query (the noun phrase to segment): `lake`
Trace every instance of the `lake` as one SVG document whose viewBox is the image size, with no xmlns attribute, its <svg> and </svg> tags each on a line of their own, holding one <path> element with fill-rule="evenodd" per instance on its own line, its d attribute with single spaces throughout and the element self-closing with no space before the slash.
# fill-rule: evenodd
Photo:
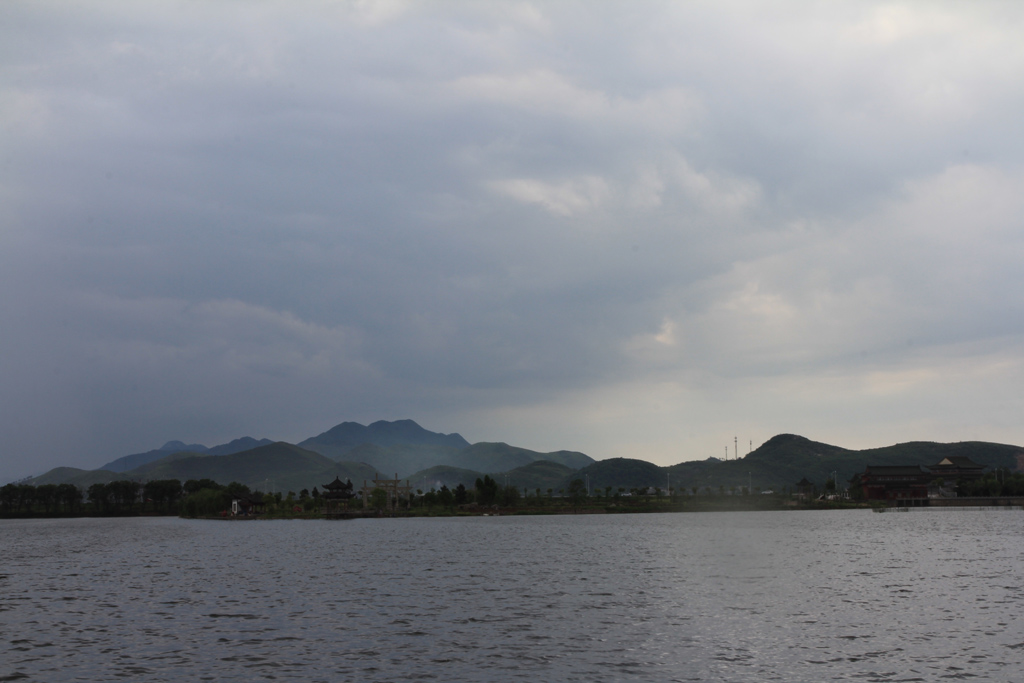
<svg viewBox="0 0 1024 683">
<path fill-rule="evenodd" d="M 966 678 L 1006 681 L 1024 677 L 1024 514 L 1018 511 L 942 511 L 879 514 L 863 511 L 499 517 L 233 522 L 151 518 L 0 521 L 0 681 L 262 681 L 621 681 L 931 681 Z"/>
</svg>

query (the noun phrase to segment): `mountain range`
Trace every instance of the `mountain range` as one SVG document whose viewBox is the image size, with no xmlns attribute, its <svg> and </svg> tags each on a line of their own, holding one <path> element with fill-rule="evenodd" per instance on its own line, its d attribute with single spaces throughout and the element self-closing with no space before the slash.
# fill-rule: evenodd
<svg viewBox="0 0 1024 683">
<path fill-rule="evenodd" d="M 209 448 L 199 444 L 185 444 L 180 441 L 171 441 L 164 444 L 161 448 L 142 453 L 123 456 L 102 466 L 100 469 L 116 472 L 126 472 L 151 462 L 162 459 L 171 454 L 182 452 L 213 455 L 229 455 L 272 443 L 269 439 L 255 439 L 251 437 L 242 437 L 225 444 Z"/>
<path fill-rule="evenodd" d="M 428 488 L 461 483 L 471 486 L 482 473 L 506 472 L 539 461 L 557 465 L 564 475 L 593 463 L 593 459 L 582 453 L 567 451 L 542 453 L 501 443 L 470 443 L 457 433 L 444 434 L 428 431 L 412 420 L 377 421 L 367 426 L 346 421 L 327 431 L 294 444 L 244 437 L 216 447 L 172 441 L 155 450 L 120 457 L 95 470 L 60 467 L 24 482 L 31 485 L 71 483 L 81 487 L 122 479 L 142 480 L 171 479 L 187 480 L 207 478 L 223 483 L 237 481 L 259 490 L 302 490 L 324 485 L 338 476 L 358 484 L 380 475 L 413 479 Z M 547 483 L 551 476 L 545 477 L 527 474 L 522 476 L 524 483 Z"/>
<path fill-rule="evenodd" d="M 461 435 L 430 432 L 411 420 L 378 421 L 366 426 L 348 421 L 296 444 L 244 437 L 212 448 L 173 440 L 156 450 L 120 457 L 93 471 L 60 466 L 25 484 L 70 483 L 82 487 L 126 478 L 136 480 L 209 478 L 224 484 L 234 480 L 260 490 L 300 491 L 329 483 L 337 476 L 360 485 L 378 475 L 408 479 L 420 490 L 472 484 L 486 473 L 499 482 L 532 492 L 565 489 L 576 477 L 588 481 L 592 489 L 650 487 L 695 489 L 752 486 L 757 490 L 792 488 L 802 477 L 821 485 L 834 474 L 842 484 L 869 465 L 931 465 L 948 456 L 966 456 L 988 467 L 1024 471 L 1024 449 L 1017 446 L 980 442 L 939 443 L 913 442 L 866 450 L 850 450 L 790 434 L 777 435 L 743 458 L 727 460 L 712 458 L 663 467 L 639 459 L 615 458 L 599 461 L 573 450 L 542 453 L 501 443 L 469 443 Z"/>
</svg>

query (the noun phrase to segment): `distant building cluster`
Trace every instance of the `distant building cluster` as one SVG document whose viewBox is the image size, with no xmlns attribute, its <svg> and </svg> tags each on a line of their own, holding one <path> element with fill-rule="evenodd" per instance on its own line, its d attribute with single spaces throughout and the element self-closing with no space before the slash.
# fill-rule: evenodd
<svg viewBox="0 0 1024 683">
<path fill-rule="evenodd" d="M 891 501 L 951 497 L 955 497 L 956 484 L 960 481 L 969 481 L 980 479 L 984 474 L 984 466 L 974 462 L 965 456 L 951 456 L 942 459 L 939 463 L 926 467 L 918 465 L 910 466 L 899 465 L 893 466 L 867 466 L 864 473 L 860 475 L 860 484 L 866 499 Z"/>
</svg>

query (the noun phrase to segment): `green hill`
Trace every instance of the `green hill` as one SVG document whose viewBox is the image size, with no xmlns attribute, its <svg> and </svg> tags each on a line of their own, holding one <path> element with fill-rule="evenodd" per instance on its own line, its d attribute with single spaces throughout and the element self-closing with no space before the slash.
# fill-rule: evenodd
<svg viewBox="0 0 1024 683">
<path fill-rule="evenodd" d="M 359 445 L 344 454 L 343 459 L 347 461 L 362 462 L 389 476 L 397 474 L 404 479 L 410 473 L 441 464 L 449 464 L 459 451 L 448 447 L 420 444 L 399 444 L 386 447 L 368 443 Z"/>
<path fill-rule="evenodd" d="M 408 478 L 413 488 L 426 492 L 433 489 L 438 490 L 443 486 L 453 489 L 461 484 L 470 489 L 474 487 L 477 478 L 482 478 L 484 474 L 476 471 L 444 465 L 439 465 L 416 472 Z"/>
<path fill-rule="evenodd" d="M 422 477 L 423 471 L 442 466 L 448 470 L 433 472 L 437 481 L 472 484 L 481 473 L 504 473 L 540 460 L 552 461 L 574 470 L 592 463 L 593 459 L 582 453 L 567 451 L 541 453 L 500 443 L 481 443 L 470 445 L 461 435 L 436 433 L 425 429 L 412 420 L 377 421 L 367 426 L 352 422 L 344 422 L 295 446 L 283 442 L 273 443 L 246 437 L 213 448 L 176 441 L 166 443 L 161 449 L 122 457 L 112 461 L 113 471 L 101 470 L 93 471 L 57 468 L 29 481 L 34 484 L 67 482 L 82 486 L 122 479 L 145 480 L 175 478 L 182 480 L 208 478 L 226 483 L 233 481 L 280 489 L 312 488 L 307 478 L 330 469 L 329 463 L 341 464 L 346 477 L 358 484 L 364 479 L 372 479 L 375 473 L 403 478 Z M 271 452 L 279 457 L 272 463 L 266 461 Z M 468 475 L 457 470 L 470 470 L 474 475 L 467 481 Z M 310 461 L 312 455 L 320 456 L 320 460 Z"/>
<path fill-rule="evenodd" d="M 508 471 L 528 464 L 538 459 L 533 452 L 511 446 L 504 443 L 490 443 L 482 442 L 471 445 L 459 452 L 449 464 L 458 467 L 491 473 Z"/>
<path fill-rule="evenodd" d="M 57 467 L 39 476 L 27 480 L 23 483 L 33 486 L 52 484 L 71 483 L 83 490 L 95 483 L 106 483 L 125 478 L 124 474 L 102 469 L 98 470 L 86 470 L 70 467 Z"/>
<path fill-rule="evenodd" d="M 964 455 L 985 466 L 1017 469 L 1020 460 L 1024 460 L 1024 449 L 1016 446 L 981 442 L 965 442 L 946 444 L 931 442 L 913 442 L 857 451 L 813 441 L 801 436 L 785 434 L 774 437 L 744 458 L 728 461 L 710 460 L 681 463 L 668 468 L 673 486 L 725 488 L 751 485 L 756 489 L 792 489 L 796 482 L 805 477 L 821 487 L 834 471 L 842 486 L 857 473 L 862 473 L 868 465 L 934 465 L 944 457 Z"/>
<path fill-rule="evenodd" d="M 507 472 L 509 485 L 513 486 L 520 490 L 525 489 L 532 493 L 538 488 L 545 493 L 549 488 L 554 489 L 562 488 L 561 483 L 567 477 L 575 471 L 563 464 L 546 460 L 538 460 Z M 504 484 L 504 478 L 495 477 L 499 484 Z"/>
<path fill-rule="evenodd" d="M 459 436 L 430 433 L 411 421 L 373 423 L 369 428 L 346 422 L 315 439 L 346 449 L 340 461 L 300 446 L 278 442 L 227 455 L 215 455 L 178 450 L 186 445 L 173 442 L 164 447 L 165 456 L 124 472 L 59 467 L 25 482 L 31 485 L 71 483 L 86 490 L 91 484 L 126 479 L 141 481 L 157 479 L 212 479 L 224 484 L 235 480 L 253 488 L 298 491 L 324 485 L 337 476 L 351 480 L 358 487 L 378 474 L 411 479 L 415 488 L 472 485 L 484 473 L 489 473 L 503 486 L 507 474 L 509 483 L 520 489 L 565 489 L 574 478 L 589 479 L 591 489 L 648 487 L 698 489 L 752 485 L 756 489 L 789 490 L 804 477 L 821 486 L 835 471 L 842 485 L 869 465 L 932 465 L 949 456 L 966 456 L 983 465 L 1021 471 L 1024 467 L 1024 447 L 983 442 L 954 443 L 912 442 L 859 451 L 817 442 L 795 434 L 778 434 L 742 459 L 690 461 L 663 468 L 642 460 L 623 458 L 596 461 L 582 453 L 567 451 L 542 453 L 501 443 L 483 442 L 458 448 L 465 440 Z M 351 443 L 369 435 L 382 442 Z"/>
<path fill-rule="evenodd" d="M 193 455 L 186 457 L 166 458 L 123 474 L 121 478 L 140 479 L 178 479 L 183 482 L 187 480 L 208 478 L 223 484 L 236 481 L 255 489 L 266 491 L 272 489 L 281 491 L 311 489 L 333 480 L 333 473 L 344 471 L 341 464 L 321 455 L 284 442 L 278 442 L 234 454 L 221 456 Z M 371 468 L 369 476 L 373 477 Z"/>
<path fill-rule="evenodd" d="M 398 446 L 418 446 L 428 450 L 432 448 L 457 451 L 469 445 L 467 441 L 457 433 L 449 434 L 436 433 L 425 429 L 412 420 L 399 420 L 390 422 L 381 420 L 366 426 L 353 422 L 344 422 L 323 433 L 300 442 L 299 446 L 337 460 L 354 460 L 348 454 L 353 449 L 363 444 L 370 444 L 386 449 Z"/>
<path fill-rule="evenodd" d="M 539 487 L 543 492 L 550 488 L 557 488 L 559 483 L 574 470 L 561 464 L 545 460 L 538 460 L 508 471 L 494 471 L 488 472 L 502 487 L 507 482 L 521 491 L 525 488 L 532 492 Z M 461 484 L 471 489 L 475 486 L 476 479 L 484 477 L 484 472 L 443 465 L 425 469 L 408 477 L 414 487 L 426 491 L 439 488 L 443 485 L 454 488 Z"/>
<path fill-rule="evenodd" d="M 571 469 L 578 469 L 595 461 L 585 454 L 566 451 L 560 451 L 552 453 L 543 453 L 516 447 L 501 442 L 495 443 L 481 442 L 472 445 L 457 453 L 449 464 L 466 469 L 491 473 L 507 472 L 540 460 L 546 460 L 567 466 Z"/>
<path fill-rule="evenodd" d="M 562 450 L 553 452 L 535 454 L 542 460 L 552 462 L 563 465 L 571 470 L 578 470 L 588 466 L 596 462 L 593 458 L 583 453 L 579 452 Z"/>
<path fill-rule="evenodd" d="M 614 491 L 621 487 L 627 489 L 651 486 L 665 488 L 666 482 L 665 469 L 643 460 L 624 458 L 614 458 L 595 462 L 564 477 L 557 488 L 567 488 L 572 480 L 589 478 L 591 490 L 603 489 L 610 485 Z"/>
</svg>

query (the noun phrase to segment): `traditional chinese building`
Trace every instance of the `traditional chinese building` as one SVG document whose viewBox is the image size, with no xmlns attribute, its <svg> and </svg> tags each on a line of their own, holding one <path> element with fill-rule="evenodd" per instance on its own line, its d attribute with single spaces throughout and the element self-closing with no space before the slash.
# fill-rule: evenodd
<svg viewBox="0 0 1024 683">
<path fill-rule="evenodd" d="M 928 499 L 928 484 L 936 477 L 927 469 L 920 466 L 873 466 L 869 465 L 861 476 L 861 481 L 865 497 L 871 500 L 901 500 Z"/>
<path fill-rule="evenodd" d="M 342 509 L 346 509 L 348 501 L 355 497 L 354 487 L 351 481 L 341 482 L 339 477 L 336 476 L 335 480 L 328 484 L 323 485 L 324 490 L 320 495 L 320 500 L 325 512 L 334 512 Z"/>
<path fill-rule="evenodd" d="M 264 512 L 265 506 L 262 497 L 257 496 L 250 494 L 241 494 L 232 499 L 231 513 L 234 517 L 241 515 L 245 516 L 258 514 Z"/>
<path fill-rule="evenodd" d="M 965 456 L 950 456 L 944 458 L 938 463 L 928 468 L 935 479 L 941 479 L 948 483 L 956 482 L 960 480 L 972 480 L 982 478 L 985 466 L 976 463 Z"/>
</svg>

